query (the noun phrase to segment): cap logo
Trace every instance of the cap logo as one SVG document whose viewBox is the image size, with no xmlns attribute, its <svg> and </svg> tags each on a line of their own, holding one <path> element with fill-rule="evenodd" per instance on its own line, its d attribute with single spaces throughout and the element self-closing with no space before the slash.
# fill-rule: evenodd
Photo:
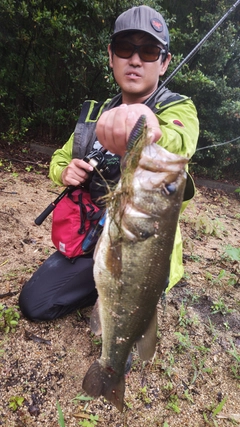
<svg viewBox="0 0 240 427">
<path fill-rule="evenodd" d="M 158 18 L 152 18 L 150 22 L 154 30 L 158 32 L 162 32 L 163 30 L 163 26 L 161 22 Z"/>
</svg>

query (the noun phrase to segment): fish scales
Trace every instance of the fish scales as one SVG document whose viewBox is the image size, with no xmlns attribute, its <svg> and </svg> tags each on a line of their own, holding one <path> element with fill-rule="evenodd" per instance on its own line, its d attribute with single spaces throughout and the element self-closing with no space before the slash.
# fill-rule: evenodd
<svg viewBox="0 0 240 427">
<path fill-rule="evenodd" d="M 147 360 L 154 356 L 156 343 L 157 321 L 156 309 L 160 296 L 167 286 L 170 267 L 170 259 L 186 181 L 185 167 L 187 159 L 167 151 L 150 140 L 146 126 L 145 118 L 141 117 L 135 126 L 138 128 L 137 137 L 130 136 L 130 149 L 123 161 L 123 168 L 120 182 L 109 198 L 107 217 L 102 234 L 95 250 L 94 276 L 99 297 L 94 316 L 96 323 L 101 322 L 102 340 L 102 351 L 100 359 L 94 362 L 87 372 L 83 381 L 83 389 L 94 398 L 102 395 L 121 411 L 123 410 L 125 383 L 124 373 L 126 362 L 132 347 L 136 342 L 140 358 Z"/>
</svg>

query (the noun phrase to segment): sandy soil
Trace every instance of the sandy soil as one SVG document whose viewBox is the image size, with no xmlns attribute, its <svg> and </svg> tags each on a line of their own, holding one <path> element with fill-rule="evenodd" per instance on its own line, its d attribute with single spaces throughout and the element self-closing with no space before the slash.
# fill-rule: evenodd
<svg viewBox="0 0 240 427">
<path fill-rule="evenodd" d="M 51 322 L 33 323 L 20 316 L 15 331 L 6 332 L 0 321 L 0 365 L 1 374 L 0 393 L 0 425 L 8 427 L 37 426 L 56 427 L 60 425 L 57 407 L 58 401 L 63 413 L 66 427 L 82 426 L 144 427 L 151 426 L 172 427 L 235 426 L 240 424 L 240 299 L 239 276 L 240 219 L 239 198 L 228 195 L 221 191 L 198 187 L 196 196 L 181 218 L 184 246 L 185 277 L 167 296 L 165 307 L 159 304 L 159 328 L 156 358 L 143 366 L 134 348 L 132 370 L 126 381 L 125 406 L 123 414 L 103 399 L 85 400 L 81 384 L 88 367 L 100 355 L 101 343 L 91 332 L 89 326 L 90 307 L 59 320 Z M 0 169 L 0 292 L 1 316 L 7 308 L 17 306 L 19 293 L 24 283 L 54 249 L 50 238 L 51 220 L 49 216 L 39 228 L 33 221 L 60 191 L 47 179 L 47 166 L 34 166 L 30 172 L 17 169 L 7 162 L 2 162 Z M 31 338 L 32 334 L 43 339 L 39 343 Z M 230 256 L 225 252 L 226 247 L 231 248 Z"/>
</svg>

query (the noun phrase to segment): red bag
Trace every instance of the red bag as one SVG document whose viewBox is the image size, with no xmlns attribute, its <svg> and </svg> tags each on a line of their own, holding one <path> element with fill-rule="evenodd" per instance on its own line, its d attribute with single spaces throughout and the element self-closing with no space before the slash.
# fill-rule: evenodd
<svg viewBox="0 0 240 427">
<path fill-rule="evenodd" d="M 86 236 L 91 226 L 96 224 L 102 215 L 102 210 L 97 207 L 92 201 L 89 192 L 82 188 L 74 191 L 66 195 L 56 206 L 53 211 L 52 224 L 52 240 L 58 251 L 59 251 L 68 258 L 74 258 L 84 254 L 82 247 L 82 243 Z"/>
</svg>

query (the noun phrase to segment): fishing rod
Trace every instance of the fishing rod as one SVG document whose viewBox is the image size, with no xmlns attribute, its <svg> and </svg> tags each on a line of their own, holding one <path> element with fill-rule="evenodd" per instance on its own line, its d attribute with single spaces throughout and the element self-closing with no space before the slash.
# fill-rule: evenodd
<svg viewBox="0 0 240 427">
<path fill-rule="evenodd" d="M 160 92 L 161 89 L 168 84 L 182 67 L 184 65 L 197 53 L 200 48 L 208 39 L 213 33 L 228 17 L 237 7 L 240 3 L 240 0 L 237 0 L 232 6 L 222 17 L 212 28 L 203 38 L 193 49 L 180 63 L 175 69 L 158 88 L 148 99 L 146 103 L 146 105 L 150 102 L 152 101 L 156 94 L 156 92 Z"/>
<path fill-rule="evenodd" d="M 203 38 L 193 49 L 180 63 L 168 77 L 161 84 L 154 93 L 150 96 L 146 102 L 146 105 L 148 105 L 156 95 L 156 93 L 161 91 L 162 88 L 168 84 L 182 67 L 197 53 L 200 48 L 208 39 L 213 33 L 228 17 L 237 7 L 240 3 L 240 0 L 237 0 L 230 8 L 222 17 L 212 28 Z M 234 140 L 219 144 L 213 146 L 215 146 L 216 147 L 220 145 L 224 145 L 228 143 L 234 142 L 236 140 L 240 138 L 239 136 L 238 138 L 234 139 Z M 206 147 L 203 147 L 196 150 L 197 151 L 203 150 L 209 148 L 210 146 Z"/>
<path fill-rule="evenodd" d="M 236 8 L 240 3 L 240 0 L 237 0 L 232 6 L 223 16 L 213 27 L 203 38 L 195 47 L 186 57 L 167 78 L 161 85 L 159 89 L 161 88 L 170 82 L 176 74 L 182 67 L 185 64 L 197 53 L 200 48 L 208 39 L 213 33 L 228 17 Z"/>
</svg>

